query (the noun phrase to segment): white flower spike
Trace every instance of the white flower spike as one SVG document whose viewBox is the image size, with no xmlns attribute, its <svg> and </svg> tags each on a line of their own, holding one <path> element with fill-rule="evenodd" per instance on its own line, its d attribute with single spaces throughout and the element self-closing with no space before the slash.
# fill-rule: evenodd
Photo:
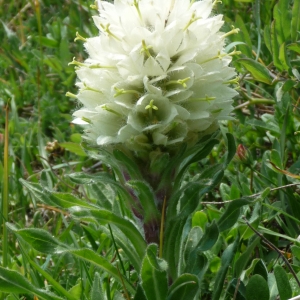
<svg viewBox="0 0 300 300">
<path fill-rule="evenodd" d="M 229 54 L 224 53 L 224 40 L 227 35 L 219 31 L 223 23 L 221 15 L 211 16 L 214 2 L 210 0 L 195 1 L 185 0 L 115 0 L 114 4 L 103 1 L 98 1 L 99 16 L 92 17 L 99 30 L 99 36 L 85 39 L 77 33 L 76 39 L 83 41 L 89 57 L 83 64 L 72 60 L 76 67 L 79 91 L 77 98 L 82 105 L 80 109 L 74 112 L 74 123 L 85 126 L 85 138 L 97 145 L 124 145 L 135 152 L 150 151 L 159 147 L 166 150 L 183 142 L 193 145 L 202 135 L 215 131 L 218 127 L 218 121 L 229 119 L 229 115 L 232 110 L 232 98 L 238 93 L 230 85 L 235 74 L 234 69 L 228 66 L 235 51 Z"/>
</svg>

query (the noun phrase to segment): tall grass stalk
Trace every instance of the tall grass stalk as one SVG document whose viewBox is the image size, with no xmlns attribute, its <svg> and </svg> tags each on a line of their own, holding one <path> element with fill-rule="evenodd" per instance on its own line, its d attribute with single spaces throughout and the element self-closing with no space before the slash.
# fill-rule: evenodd
<svg viewBox="0 0 300 300">
<path fill-rule="evenodd" d="M 5 127 L 4 150 L 4 162 L 3 183 L 4 181 L 3 190 L 2 213 L 2 224 L 3 228 L 2 247 L 2 263 L 3 267 L 7 267 L 8 263 L 8 241 L 7 228 L 5 224 L 5 223 L 8 219 L 8 214 L 9 192 L 9 165 L 8 167 L 9 161 L 8 147 L 9 143 L 9 128 L 8 130 L 9 122 L 9 109 L 8 104 L 5 109 L 6 114 Z"/>
</svg>

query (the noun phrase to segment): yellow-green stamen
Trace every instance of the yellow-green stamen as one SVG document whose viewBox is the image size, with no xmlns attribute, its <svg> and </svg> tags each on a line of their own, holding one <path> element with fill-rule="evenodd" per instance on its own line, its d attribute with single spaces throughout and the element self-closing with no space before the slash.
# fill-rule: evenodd
<svg viewBox="0 0 300 300">
<path fill-rule="evenodd" d="M 74 56 L 72 62 L 68 63 L 68 65 L 73 65 L 77 66 L 86 67 L 87 65 L 83 63 L 79 62 L 75 60 L 75 58 Z"/>
<path fill-rule="evenodd" d="M 97 2 L 96 0 L 93 5 L 92 3 L 90 6 L 90 8 L 97 10 L 99 9 Z"/>
<path fill-rule="evenodd" d="M 77 32 L 76 33 L 76 38 L 74 40 L 75 43 L 77 40 L 82 40 L 80 41 L 86 42 L 87 41 L 86 38 L 85 38 L 82 36 Z"/>
<path fill-rule="evenodd" d="M 72 93 L 68 92 L 64 95 L 71 98 L 77 99 L 77 95 L 76 95 Z"/>
<path fill-rule="evenodd" d="M 141 20 L 142 20 L 142 16 L 139 8 L 139 0 L 134 0 L 133 4 L 132 4 L 136 9 Z"/>
<path fill-rule="evenodd" d="M 138 94 L 140 93 L 135 90 L 130 90 L 120 89 L 116 87 L 114 87 L 114 88 L 116 92 L 114 95 L 115 98 L 121 95 L 126 94 L 131 94 L 140 95 Z"/>
<path fill-rule="evenodd" d="M 220 51 L 218 51 L 218 55 L 215 56 L 205 61 L 201 62 L 201 64 L 203 64 L 207 62 L 211 61 L 215 59 L 222 59 L 224 57 L 229 56 L 240 55 L 241 53 L 241 51 L 236 51 L 236 49 L 230 53 L 222 53 L 222 55 Z"/>
<path fill-rule="evenodd" d="M 233 29 L 232 30 L 228 32 L 223 35 L 222 34 L 222 38 L 226 38 L 228 36 L 233 34 L 237 34 L 240 30 L 239 28 L 234 28 L 236 27 L 232 26 Z"/>
<path fill-rule="evenodd" d="M 120 41 L 120 39 L 110 31 L 109 26 L 110 28 L 110 26 L 109 22 L 107 25 L 100 24 L 100 25 L 104 32 L 108 34 L 110 36 L 111 36 L 117 40 Z"/>
<path fill-rule="evenodd" d="M 91 120 L 85 117 L 81 117 L 82 120 L 88 123 L 91 123 Z"/>
<path fill-rule="evenodd" d="M 145 53 L 148 58 L 151 57 L 151 54 L 149 50 L 150 49 L 153 47 L 151 45 L 147 46 L 144 39 L 143 41 L 142 39 L 142 49 L 140 51 L 141 55 L 143 53 Z"/>
<path fill-rule="evenodd" d="M 100 106 L 102 109 L 115 114 L 119 116 L 121 116 L 121 114 L 114 110 L 110 108 L 105 104 Z"/>
<path fill-rule="evenodd" d="M 176 84 L 180 84 L 181 85 L 185 88 L 187 88 L 186 82 L 191 79 L 189 78 L 191 77 L 188 77 L 184 79 L 180 79 L 176 81 L 175 80 L 171 81 L 169 81 L 166 85 Z"/>
<path fill-rule="evenodd" d="M 223 82 L 223 84 L 235 84 L 239 85 L 239 81 L 240 79 L 241 78 L 238 77 L 234 78 L 226 82 Z"/>
<path fill-rule="evenodd" d="M 197 17 L 195 16 L 195 12 L 193 13 L 191 18 L 187 24 L 184 28 L 183 30 L 185 30 L 183 31 L 187 30 L 190 25 L 196 21 L 200 19 L 201 19 L 201 17 Z"/>
<path fill-rule="evenodd" d="M 82 91 L 87 90 L 103 94 L 104 93 L 100 90 L 98 90 L 88 86 L 86 85 L 88 84 L 84 83 L 83 82 L 84 88 L 81 89 Z"/>
<path fill-rule="evenodd" d="M 154 100 L 152 99 L 149 104 L 150 105 L 148 105 L 144 108 L 149 111 L 149 115 L 151 119 L 152 118 L 152 114 L 153 110 L 158 110 L 158 107 L 154 105 Z"/>
<path fill-rule="evenodd" d="M 222 4 L 222 1 L 220 0 L 215 0 L 212 5 L 214 8 L 218 3 Z"/>
<path fill-rule="evenodd" d="M 208 97 L 207 94 L 205 98 L 190 98 L 189 101 L 196 102 L 208 102 L 212 101 L 216 99 L 216 97 Z"/>
</svg>

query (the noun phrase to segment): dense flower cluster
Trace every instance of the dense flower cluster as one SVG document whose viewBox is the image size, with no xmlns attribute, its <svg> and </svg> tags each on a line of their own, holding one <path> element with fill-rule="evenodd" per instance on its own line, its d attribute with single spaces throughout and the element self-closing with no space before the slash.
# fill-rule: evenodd
<svg viewBox="0 0 300 300">
<path fill-rule="evenodd" d="M 135 151 L 148 151 L 156 147 L 169 148 L 181 142 L 194 143 L 206 132 L 211 132 L 217 129 L 219 120 L 228 119 L 232 108 L 232 99 L 237 93 L 230 85 L 230 79 L 235 76 L 234 69 L 228 67 L 232 56 L 223 52 L 224 40 L 227 35 L 219 31 L 223 23 L 222 15 L 210 16 L 214 3 L 210 0 L 194 1 L 184 0 L 115 0 L 114 4 L 103 1 L 98 1 L 99 16 L 92 17 L 100 32 L 99 36 L 86 39 L 77 34 L 77 39 L 84 40 L 89 57 L 84 63 L 73 61 L 77 69 L 79 93 L 76 97 L 83 106 L 74 113 L 74 123 L 85 125 L 85 138 L 99 145 L 123 144 Z"/>
</svg>

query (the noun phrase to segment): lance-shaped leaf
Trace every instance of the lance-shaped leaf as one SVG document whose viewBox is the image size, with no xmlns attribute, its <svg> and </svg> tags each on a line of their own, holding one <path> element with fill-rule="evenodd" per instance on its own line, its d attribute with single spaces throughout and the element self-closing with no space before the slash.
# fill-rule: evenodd
<svg viewBox="0 0 300 300">
<path fill-rule="evenodd" d="M 101 224 L 112 224 L 118 227 L 128 238 L 132 244 L 135 248 L 141 260 L 144 255 L 146 247 L 146 242 L 140 232 L 134 224 L 130 221 L 124 218 L 120 217 L 113 213 L 109 211 L 105 210 L 91 210 L 83 209 L 79 207 L 74 207 L 70 209 L 72 214 L 82 220 L 98 222 Z"/>
<path fill-rule="evenodd" d="M 70 253 L 76 257 L 80 259 L 90 263 L 96 266 L 112 276 L 118 281 L 121 283 L 119 284 L 124 284 L 129 293 L 135 293 L 135 289 L 133 287 L 129 282 L 126 277 L 123 276 L 116 267 L 105 258 L 100 255 L 92 250 L 90 249 L 85 248 L 83 249 L 68 250 L 68 253 Z"/>
<path fill-rule="evenodd" d="M 142 280 L 142 286 L 144 291 L 147 298 L 148 299 L 162 300 L 166 300 L 167 295 L 168 291 L 167 270 L 167 262 L 157 257 L 157 245 L 153 244 L 150 244 L 147 249 L 143 262 L 140 275 Z"/>
<path fill-rule="evenodd" d="M 256 61 L 249 58 L 243 58 L 238 60 L 238 62 L 242 64 L 246 69 L 246 70 L 250 72 L 254 79 L 260 82 L 265 82 L 263 83 L 271 84 L 272 82 L 272 78 L 267 68 L 260 63 Z"/>
<path fill-rule="evenodd" d="M 220 219 L 218 220 L 217 224 L 220 232 L 224 231 L 232 227 L 237 221 L 240 215 L 240 208 L 251 203 L 251 201 L 246 199 L 241 198 L 241 199 L 234 200 L 227 206 Z"/>
<path fill-rule="evenodd" d="M 167 300 L 181 300 L 194 299 L 199 290 L 199 284 L 197 276 L 190 274 L 182 274 L 181 276 L 177 278 L 170 288 L 168 294 Z"/>
<path fill-rule="evenodd" d="M 212 300 L 219 300 L 223 289 L 224 283 L 226 279 L 226 275 L 229 267 L 233 259 L 236 252 L 239 240 L 239 236 L 238 235 L 234 243 L 229 245 L 225 250 L 222 255 L 221 260 L 221 266 L 216 276 L 213 293 Z"/>
<path fill-rule="evenodd" d="M 127 185 L 131 187 L 134 191 L 135 192 L 140 203 L 142 207 L 142 212 L 144 220 L 144 223 L 147 224 L 148 222 L 160 220 L 160 214 L 156 206 L 156 201 L 154 192 L 152 188 L 145 182 L 136 180 L 132 180 L 128 182 L 127 181 Z"/>
<path fill-rule="evenodd" d="M 21 238 L 28 243 L 31 247 L 40 252 L 50 254 L 60 253 L 67 250 L 68 246 L 62 243 L 51 235 L 48 231 L 42 229 L 32 228 L 21 229 L 17 229 L 14 225 L 7 223 L 7 227 L 12 231 L 19 237 Z"/>
<path fill-rule="evenodd" d="M 51 300 L 61 300 L 64 298 L 59 297 L 52 293 L 41 289 L 39 289 L 34 286 L 23 276 L 17 272 L 0 267 L 0 291 L 5 293 L 28 294 L 33 294 L 37 295 L 40 299 Z M 77 300 L 71 297 L 68 299 L 70 299 Z"/>
</svg>

